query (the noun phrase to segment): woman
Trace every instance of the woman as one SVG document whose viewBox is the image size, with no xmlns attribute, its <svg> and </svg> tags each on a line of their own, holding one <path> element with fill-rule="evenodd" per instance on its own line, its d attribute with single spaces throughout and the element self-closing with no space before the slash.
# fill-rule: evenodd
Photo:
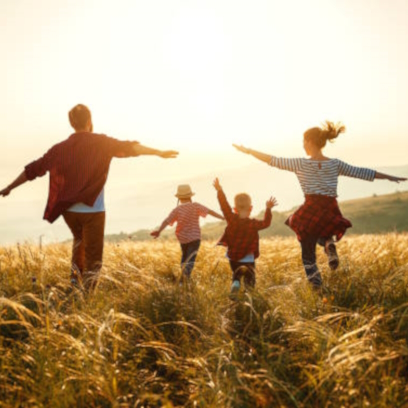
<svg viewBox="0 0 408 408">
<path fill-rule="evenodd" d="M 333 236 L 338 242 L 351 225 L 350 221 L 342 216 L 336 199 L 338 179 L 339 175 L 358 178 L 369 181 L 376 179 L 385 179 L 395 182 L 406 181 L 406 178 L 395 177 L 369 169 L 352 166 L 337 159 L 330 159 L 323 154 L 323 149 L 328 141 L 332 141 L 345 131 L 345 126 L 326 121 L 322 128 L 315 127 L 305 131 L 303 144 L 306 153 L 311 159 L 299 158 L 280 158 L 266 154 L 241 146 L 234 145 L 239 151 L 248 154 L 277 168 L 294 172 L 298 178 L 305 196 L 305 202 L 296 212 L 289 217 L 286 223 L 296 233 L 302 249 L 302 259 L 308 280 L 316 288 L 320 288 L 322 284 L 322 278 L 316 264 L 316 245 L 319 244 L 323 246 L 328 257 L 330 269 L 334 270 L 338 267 L 339 261 Z"/>
</svg>

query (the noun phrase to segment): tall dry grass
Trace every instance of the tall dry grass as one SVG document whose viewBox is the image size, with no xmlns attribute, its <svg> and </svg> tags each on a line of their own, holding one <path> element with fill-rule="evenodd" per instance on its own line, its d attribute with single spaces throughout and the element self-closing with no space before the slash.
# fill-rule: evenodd
<svg viewBox="0 0 408 408">
<path fill-rule="evenodd" d="M 326 267 L 324 254 L 318 253 L 327 290 L 322 297 L 317 295 L 307 285 L 301 263 L 298 245 L 294 239 L 263 240 L 258 268 L 256 290 L 233 303 L 228 297 L 231 274 L 222 248 L 215 248 L 213 243 L 203 243 L 190 286 L 178 286 L 180 252 L 177 242 L 127 243 L 106 246 L 105 262 L 97 291 L 88 297 L 70 286 L 68 277 L 70 249 L 69 245 L 49 245 L 42 250 L 28 245 L 0 249 L 0 407 L 356 407 L 408 407 L 407 379 L 408 281 L 408 235 L 347 237 L 338 245 L 342 263 L 338 271 L 332 272 Z"/>
</svg>

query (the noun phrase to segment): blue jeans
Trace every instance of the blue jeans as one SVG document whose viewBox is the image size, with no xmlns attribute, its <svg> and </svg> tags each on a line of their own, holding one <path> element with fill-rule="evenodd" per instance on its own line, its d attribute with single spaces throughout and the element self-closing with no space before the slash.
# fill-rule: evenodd
<svg viewBox="0 0 408 408">
<path fill-rule="evenodd" d="M 317 237 L 313 236 L 309 236 L 301 241 L 300 243 L 302 251 L 302 259 L 306 274 L 309 281 L 313 286 L 318 288 L 322 286 L 322 278 L 316 263 L 316 246 L 319 245 L 324 247 L 325 243 L 328 238 Z"/>
<path fill-rule="evenodd" d="M 195 262 L 196 258 L 201 242 L 200 240 L 196 240 L 191 242 L 183 244 L 180 244 L 182 252 L 181 265 L 182 271 L 184 276 L 189 277 L 191 274 L 194 267 Z"/>
</svg>

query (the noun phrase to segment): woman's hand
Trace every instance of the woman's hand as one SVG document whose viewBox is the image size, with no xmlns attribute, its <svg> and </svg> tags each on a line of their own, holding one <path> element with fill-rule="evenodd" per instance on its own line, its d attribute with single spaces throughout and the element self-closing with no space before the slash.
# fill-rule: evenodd
<svg viewBox="0 0 408 408">
<path fill-rule="evenodd" d="M 393 176 L 388 174 L 382 173 L 377 171 L 375 175 L 375 179 L 383 179 L 388 180 L 392 182 L 396 182 L 397 183 L 402 182 L 407 180 L 407 178 Z"/>
<path fill-rule="evenodd" d="M 266 208 L 271 209 L 276 206 L 278 205 L 278 203 L 275 197 L 271 197 L 266 203 Z"/>
<path fill-rule="evenodd" d="M 392 176 L 390 176 L 389 180 L 393 182 L 399 183 L 405 181 L 407 181 L 407 178 Z"/>
<path fill-rule="evenodd" d="M 270 154 L 266 154 L 249 148 L 243 147 L 245 146 L 233 144 L 233 148 L 234 147 L 239 151 L 243 153 L 248 154 L 254 157 L 259 160 L 264 162 L 268 164 L 270 164 L 271 160 L 271 156 Z"/>
<path fill-rule="evenodd" d="M 245 147 L 241 145 L 239 145 L 233 144 L 233 148 L 234 147 L 239 151 L 246 154 L 250 154 L 251 149 Z"/>
</svg>

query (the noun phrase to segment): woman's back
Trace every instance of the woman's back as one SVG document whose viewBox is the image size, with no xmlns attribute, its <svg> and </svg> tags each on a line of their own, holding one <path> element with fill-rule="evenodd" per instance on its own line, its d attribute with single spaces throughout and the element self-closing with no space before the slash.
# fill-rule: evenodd
<svg viewBox="0 0 408 408">
<path fill-rule="evenodd" d="M 352 166 L 338 159 L 316 160 L 301 158 L 279 158 L 272 155 L 270 164 L 271 166 L 294 172 L 298 178 L 302 189 L 305 195 L 309 195 L 313 194 L 320 195 L 324 195 L 332 197 L 337 197 L 338 176 L 340 175 L 362 179 L 370 181 L 374 180 L 376 172 L 374 170 Z"/>
</svg>

